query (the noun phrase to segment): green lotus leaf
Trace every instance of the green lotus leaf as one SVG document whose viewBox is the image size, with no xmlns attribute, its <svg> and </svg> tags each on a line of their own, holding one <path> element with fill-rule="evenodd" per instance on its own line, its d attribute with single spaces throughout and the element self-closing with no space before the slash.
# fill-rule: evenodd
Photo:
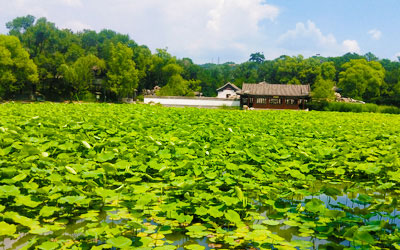
<svg viewBox="0 0 400 250">
<path fill-rule="evenodd" d="M 341 218 L 346 217 L 346 213 L 342 211 L 336 210 L 327 210 L 324 212 L 324 216 L 337 219 Z"/>
<path fill-rule="evenodd" d="M 40 223 L 36 220 L 23 216 L 22 216 L 15 212 L 5 212 L 4 215 L 4 217 L 14 221 L 15 222 L 32 229 L 38 228 L 40 227 Z"/>
<path fill-rule="evenodd" d="M 274 220 L 263 220 L 262 223 L 264 224 L 273 226 L 281 224 L 279 223 L 281 222 Z"/>
<path fill-rule="evenodd" d="M 114 164 L 112 164 L 107 162 L 102 164 L 101 165 L 101 166 L 107 174 L 113 174 L 117 173 L 117 169 L 115 168 Z"/>
<path fill-rule="evenodd" d="M 204 207 L 201 206 L 201 207 L 196 208 L 195 214 L 202 216 L 208 214 L 209 212 L 209 210 Z"/>
<path fill-rule="evenodd" d="M 141 195 L 136 204 L 139 206 L 144 206 L 150 203 L 156 199 L 156 195 L 152 193 L 148 193 L 150 194 Z"/>
<path fill-rule="evenodd" d="M 227 219 L 231 222 L 232 222 L 236 224 L 238 224 L 242 223 L 241 219 L 239 214 L 233 210 L 229 210 L 224 214 L 226 219 Z"/>
<path fill-rule="evenodd" d="M 382 229 L 380 225 L 369 225 L 365 226 L 362 226 L 357 230 L 361 232 L 364 231 L 368 231 L 366 232 L 373 231 L 380 231 Z"/>
<path fill-rule="evenodd" d="M 362 242 L 370 244 L 374 244 L 375 242 L 375 240 L 371 234 L 366 231 L 357 231 L 354 235 L 354 239 L 357 240 L 361 241 Z"/>
<path fill-rule="evenodd" d="M 219 199 L 222 201 L 228 206 L 231 206 L 236 204 L 241 201 L 237 198 L 227 196 L 223 196 Z"/>
<path fill-rule="evenodd" d="M 13 177 L 12 179 L 14 182 L 18 182 L 24 180 L 28 175 L 24 173 L 22 173 L 18 175 Z"/>
<path fill-rule="evenodd" d="M 212 208 L 211 206 L 208 210 L 208 212 L 212 217 L 217 218 L 221 217 L 225 214 L 224 213 L 223 211 L 220 211 L 220 207 L 214 206 Z"/>
<path fill-rule="evenodd" d="M 185 228 L 189 231 L 196 232 L 201 232 L 208 229 L 206 228 L 208 227 L 206 227 L 202 225 L 193 225 Z"/>
<path fill-rule="evenodd" d="M 29 232 L 30 234 L 34 234 L 41 235 L 51 231 L 51 230 L 45 227 L 34 227 L 36 228 L 32 228 Z"/>
<path fill-rule="evenodd" d="M 17 196 L 15 200 L 15 205 L 18 206 L 27 206 L 33 208 L 34 208 L 40 205 L 43 202 L 37 202 L 32 200 L 30 196 L 25 196 L 19 195 L 21 196 Z"/>
<path fill-rule="evenodd" d="M 37 246 L 38 249 L 45 250 L 51 250 L 58 249 L 60 247 L 58 243 L 56 242 L 47 241 L 41 244 L 42 245 Z"/>
<path fill-rule="evenodd" d="M 44 217 L 48 217 L 52 216 L 55 212 L 57 212 L 61 210 L 60 208 L 56 207 L 43 206 L 40 211 L 40 213 L 39 211 L 40 216 Z"/>
<path fill-rule="evenodd" d="M 100 162 L 106 162 L 111 160 L 115 158 L 114 152 L 104 152 L 99 154 L 98 154 L 96 158 L 97 161 Z"/>
<path fill-rule="evenodd" d="M 21 193 L 20 192 L 19 188 L 13 185 L 2 185 L 4 186 L 0 186 L 0 197 L 17 196 Z"/>
<path fill-rule="evenodd" d="M 206 249 L 205 247 L 200 245 L 196 245 L 192 244 L 193 245 L 188 245 L 185 246 L 184 245 L 185 249 L 194 250 L 202 250 Z"/>
<path fill-rule="evenodd" d="M 293 246 L 302 248 L 307 249 L 311 248 L 312 246 L 313 248 L 313 243 L 309 241 L 301 240 L 293 240 L 290 242 Z"/>
<path fill-rule="evenodd" d="M 323 201 L 319 200 L 320 199 L 313 198 L 308 202 L 306 203 L 305 208 L 306 210 L 314 213 L 318 213 L 323 211 L 325 210 L 325 206 Z"/>
<path fill-rule="evenodd" d="M 86 198 L 85 196 L 65 196 L 67 197 L 63 197 L 59 199 L 58 198 L 58 202 L 62 204 L 66 203 L 71 204 L 78 204 L 83 202 Z"/>
<path fill-rule="evenodd" d="M 174 245 L 165 245 L 163 246 L 159 246 L 154 248 L 154 250 L 174 250 L 178 247 Z"/>
<path fill-rule="evenodd" d="M 114 247 L 121 248 L 127 248 L 131 246 L 132 242 L 130 239 L 122 236 L 119 236 L 119 237 L 108 239 L 106 242 L 112 246 Z"/>
<path fill-rule="evenodd" d="M 293 226 L 299 226 L 302 224 L 296 221 L 290 220 L 287 221 L 282 222 L 286 225 L 295 227 Z"/>
<path fill-rule="evenodd" d="M 12 224 L 9 224 L 3 221 L 1 221 L 0 224 L 0 236 L 12 236 L 16 231 L 16 226 Z"/>
<path fill-rule="evenodd" d="M 131 165 L 131 163 L 125 160 L 121 160 L 123 161 L 118 161 L 114 166 L 118 169 L 125 169 L 123 170 L 129 169 L 129 168 Z"/>
<path fill-rule="evenodd" d="M 101 244 L 103 245 L 93 246 L 92 247 L 90 250 L 97 250 L 108 249 L 112 248 L 112 245 L 108 244 Z"/>
</svg>

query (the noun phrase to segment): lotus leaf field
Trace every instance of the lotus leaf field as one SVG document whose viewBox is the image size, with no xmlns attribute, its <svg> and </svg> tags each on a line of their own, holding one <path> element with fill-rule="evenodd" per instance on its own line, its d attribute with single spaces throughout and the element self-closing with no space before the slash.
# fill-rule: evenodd
<svg viewBox="0 0 400 250">
<path fill-rule="evenodd" d="M 215 110 L 188 108 L 169 108 L 145 105 L 91 104 L 63 104 L 59 103 L 23 104 L 0 104 L 0 246 L 4 249 L 153 249 L 163 250 L 184 249 L 400 249 L 400 218 L 398 198 L 400 194 L 400 116 L 383 114 L 315 112 Z"/>
</svg>

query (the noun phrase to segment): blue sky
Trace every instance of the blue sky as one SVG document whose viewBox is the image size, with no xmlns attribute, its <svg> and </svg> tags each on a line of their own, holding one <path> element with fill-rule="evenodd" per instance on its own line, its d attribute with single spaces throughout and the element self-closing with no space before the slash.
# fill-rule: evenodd
<svg viewBox="0 0 400 250">
<path fill-rule="evenodd" d="M 7 33 L 5 23 L 16 17 L 30 14 L 36 17 L 45 17 L 60 28 L 67 28 L 77 31 L 88 29 L 99 30 L 106 28 L 128 35 L 138 43 L 147 45 L 153 51 L 157 48 L 168 48 L 169 52 L 179 58 L 190 57 L 196 63 L 219 62 L 233 61 L 239 63 L 247 60 L 252 52 L 263 52 L 267 59 L 273 59 L 283 54 L 292 56 L 301 54 L 307 57 L 317 54 L 324 56 L 340 56 L 347 52 L 356 52 L 360 54 L 371 52 L 379 57 L 394 60 L 400 55 L 400 17 L 398 12 L 400 8 L 400 1 L 395 0 L 269 0 L 114 0 L 0 0 L 0 33 Z"/>
</svg>

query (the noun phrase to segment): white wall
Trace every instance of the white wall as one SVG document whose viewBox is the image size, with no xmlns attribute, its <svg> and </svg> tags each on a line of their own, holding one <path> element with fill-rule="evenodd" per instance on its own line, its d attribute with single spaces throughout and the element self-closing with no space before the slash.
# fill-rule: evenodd
<svg viewBox="0 0 400 250">
<path fill-rule="evenodd" d="M 163 105 L 172 106 L 192 106 L 197 107 L 199 106 L 210 107 L 229 106 L 236 107 L 240 106 L 240 102 L 239 99 L 230 99 L 208 98 L 204 98 L 200 97 L 196 98 L 172 97 L 152 97 L 154 96 L 149 97 L 145 96 L 144 99 L 144 103 L 148 104 L 149 103 L 153 102 L 154 103 L 158 103 Z"/>
<path fill-rule="evenodd" d="M 227 98 L 227 94 L 231 95 L 230 96 L 230 97 L 235 96 L 237 96 L 236 92 L 234 90 L 230 90 L 226 89 L 222 91 L 217 92 L 219 93 L 218 94 L 217 98 Z"/>
</svg>

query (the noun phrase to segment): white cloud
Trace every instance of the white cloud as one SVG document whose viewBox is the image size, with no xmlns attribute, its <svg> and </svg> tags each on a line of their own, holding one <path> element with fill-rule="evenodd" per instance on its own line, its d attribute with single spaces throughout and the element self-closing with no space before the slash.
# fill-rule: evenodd
<svg viewBox="0 0 400 250">
<path fill-rule="evenodd" d="M 111 1 L 99 0 L 14 0 L 2 5 L 4 9 L 0 7 L 0 22 L 5 23 L 19 16 L 30 14 L 38 18 L 45 17 L 51 22 L 62 28 L 68 28 L 76 31 L 89 28 L 98 31 L 102 29 L 111 29 L 120 33 L 127 34 L 139 44 L 144 44 L 153 50 L 168 47 L 169 52 L 178 57 L 191 57 L 197 63 L 210 62 L 213 58 L 215 63 L 220 57 L 220 62 L 229 61 L 234 61 L 238 62 L 246 60 L 250 54 L 258 51 L 263 52 L 270 50 L 274 53 L 278 52 L 273 46 L 274 38 L 268 37 L 269 32 L 265 30 L 265 25 L 273 23 L 278 18 L 280 10 L 277 6 L 268 4 L 268 0 L 147 0 L 115 0 Z M 0 28 L 0 32 L 8 32 L 5 28 Z M 265 53 L 270 56 L 273 53 Z"/>
<path fill-rule="evenodd" d="M 400 56 L 400 52 L 399 52 L 395 54 L 393 59 L 396 61 L 398 61 Z"/>
<path fill-rule="evenodd" d="M 82 6 L 82 4 L 81 0 L 60 0 L 58 1 L 62 4 L 68 5 L 69 6 L 78 7 Z M 53 2 L 58 2 L 55 0 L 53 0 Z"/>
<path fill-rule="evenodd" d="M 297 23 L 295 29 L 288 31 L 279 37 L 278 41 L 278 45 L 288 53 L 302 54 L 305 56 L 312 56 L 316 54 L 320 54 L 324 56 L 336 56 L 344 54 L 342 53 L 353 52 L 360 53 L 360 49 L 356 40 L 345 40 L 340 44 L 332 33 L 324 34 L 317 26 L 314 22 L 308 20 L 306 24 L 301 22 Z"/>
<path fill-rule="evenodd" d="M 31 0 L 17 0 L 13 1 L 9 1 L 7 5 L 7 10 L 5 7 L 5 11 L 6 11 L 8 15 L 13 15 L 13 18 L 8 21 L 10 21 L 18 16 L 24 16 L 29 14 L 38 17 L 48 17 L 48 11 L 43 7 L 38 4 L 36 4 Z"/>
<path fill-rule="evenodd" d="M 354 53 L 354 52 L 359 54 L 360 52 L 361 51 L 357 41 L 355 40 L 344 40 L 342 44 L 344 48 L 345 52 L 349 52 Z"/>
<path fill-rule="evenodd" d="M 371 37 L 372 39 L 376 40 L 380 40 L 381 36 L 382 36 L 382 32 L 381 31 L 376 29 L 371 29 L 373 30 L 369 30 L 368 33 Z"/>
<path fill-rule="evenodd" d="M 35 6 L 42 6 L 57 5 L 62 4 L 60 5 L 75 6 L 82 6 L 82 4 L 81 0 L 14 0 L 14 1 L 18 7 Z"/>
<path fill-rule="evenodd" d="M 309 20 L 306 24 L 300 22 L 296 24 L 296 29 L 288 31 L 279 38 L 279 42 L 286 44 L 290 46 L 299 47 L 299 46 L 306 47 L 313 47 L 317 46 L 318 48 L 322 48 L 331 46 L 335 46 L 337 43 L 335 37 L 331 34 L 324 35 L 317 26 L 313 22 Z"/>
<path fill-rule="evenodd" d="M 172 1 L 158 0 L 137 1 L 117 0 L 107 10 L 110 15 L 118 14 L 124 16 L 129 15 L 125 22 L 114 23 L 110 22 L 110 28 L 123 32 L 131 34 L 134 39 L 153 48 L 168 47 L 170 53 L 180 56 L 199 58 L 196 62 L 212 61 L 210 55 L 215 54 L 214 59 L 220 56 L 222 60 L 238 60 L 232 55 L 245 54 L 246 58 L 252 51 L 254 42 L 264 35 L 260 28 L 260 21 L 274 21 L 280 13 L 278 7 L 267 4 L 262 0 L 176 0 Z"/>
</svg>

